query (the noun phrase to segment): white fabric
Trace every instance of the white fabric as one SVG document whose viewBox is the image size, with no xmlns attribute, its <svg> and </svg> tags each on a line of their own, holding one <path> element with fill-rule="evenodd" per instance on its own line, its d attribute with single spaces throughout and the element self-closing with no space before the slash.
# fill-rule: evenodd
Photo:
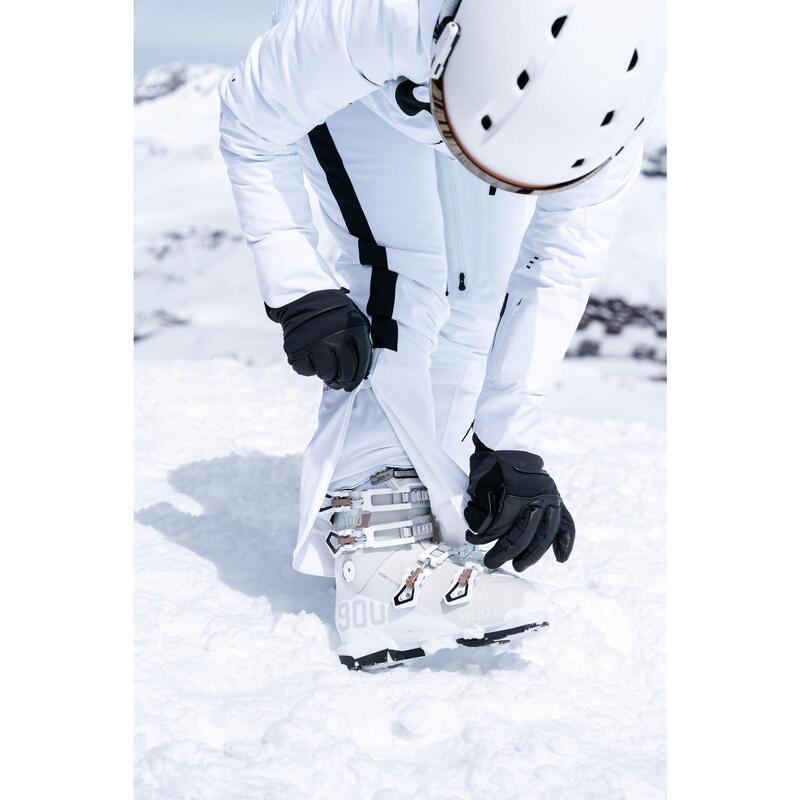
<svg viewBox="0 0 800 800">
<path fill-rule="evenodd" d="M 475 432 L 486 445 L 495 449 L 516 449 L 536 452 L 539 444 L 536 433 L 542 415 L 544 398 L 557 377 L 558 370 L 587 303 L 593 285 L 602 272 L 624 206 L 641 166 L 642 148 L 631 149 L 586 183 L 560 193 L 540 196 L 509 282 L 506 309 L 498 327 L 475 417 Z"/>
<path fill-rule="evenodd" d="M 463 470 L 436 444 L 434 403 L 430 364 L 449 311 L 447 299 L 448 267 L 445 249 L 443 213 L 437 190 L 435 151 L 398 132 L 362 104 L 356 102 L 328 118 L 327 125 L 377 242 L 386 246 L 388 266 L 397 276 L 393 317 L 398 323 L 398 350 L 376 349 L 370 378 L 355 394 L 325 390 L 319 414 L 319 428 L 305 455 L 301 493 L 301 528 L 294 562 L 298 570 L 330 574 L 329 556 L 322 535 L 310 534 L 326 490 L 334 479 L 356 471 L 351 463 L 359 460 L 363 431 L 345 435 L 356 401 L 363 394 L 372 394 L 389 421 L 393 435 L 380 440 L 382 426 L 373 431 L 378 452 L 394 446 L 395 437 L 431 493 L 432 508 L 446 541 L 463 542 L 462 495 L 467 481 Z M 297 152 L 310 185 L 318 195 L 321 209 L 341 251 L 335 268 L 350 290 L 350 298 L 366 311 L 370 295 L 372 270 L 360 264 L 358 242 L 350 233 L 323 170 L 307 138 L 297 143 Z M 370 472 L 383 465 L 378 458 Z"/>
<path fill-rule="evenodd" d="M 376 88 L 402 75 L 424 83 L 427 74 L 430 44 L 422 45 L 421 24 L 432 32 L 438 10 L 436 2 L 408 0 L 301 0 L 276 7 L 276 23 L 254 43 L 245 59 L 221 82 L 221 146 L 237 202 L 243 229 L 254 254 L 262 294 L 270 306 L 281 306 L 310 292 L 337 286 L 317 251 L 317 238 L 295 144 L 315 126 L 350 103 L 375 92 Z M 394 111 L 398 121 L 403 117 L 398 108 Z"/>
<path fill-rule="evenodd" d="M 412 465 L 386 415 L 376 399 L 371 387 L 367 385 L 355 396 L 348 429 L 346 445 L 340 457 L 330 482 L 331 490 L 353 489 L 360 486 L 381 468 L 386 467 L 408 468 Z"/>
<path fill-rule="evenodd" d="M 409 117 L 394 101 L 396 88 L 405 78 L 424 83 L 430 56 L 430 38 L 440 5 L 438 0 L 291 0 L 278 5 L 277 21 L 222 84 L 221 142 L 243 229 L 253 251 L 262 295 L 269 306 L 281 306 L 312 291 L 341 285 L 320 255 L 303 177 L 312 185 L 341 253 L 334 268 L 365 313 L 370 299 L 372 268 L 360 264 L 358 240 L 349 233 L 345 219 L 306 134 L 324 120 L 377 244 L 384 247 L 389 270 L 397 275 L 392 316 L 398 328 L 397 350 L 377 348 L 369 381 L 356 392 L 324 391 L 317 431 L 304 456 L 300 527 L 294 562 L 296 569 L 314 574 L 331 574 L 330 556 L 313 527 L 330 481 L 352 478 L 369 466 L 362 424 L 349 430 L 351 416 L 374 421 L 378 403 L 390 426 L 370 423 L 379 459 L 399 458 L 398 443 L 431 493 L 432 508 L 446 542 L 460 544 L 466 527 L 461 515 L 470 437 L 462 444 L 478 400 L 474 429 L 487 446 L 535 451 L 543 398 L 582 314 L 592 282 L 600 272 L 625 195 L 637 172 L 641 152 L 633 148 L 583 186 L 538 200 L 532 223 L 530 201 L 501 191 L 491 196 L 486 185 L 436 149 L 435 123 L 426 110 Z M 507 289 L 510 296 L 492 348 L 498 317 Z M 484 384 L 487 354 L 493 350 Z"/>
</svg>

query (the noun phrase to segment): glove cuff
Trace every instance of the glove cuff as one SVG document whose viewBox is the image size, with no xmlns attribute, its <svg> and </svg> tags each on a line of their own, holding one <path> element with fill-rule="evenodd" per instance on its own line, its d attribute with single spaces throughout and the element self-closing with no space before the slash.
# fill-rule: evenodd
<svg viewBox="0 0 800 800">
<path fill-rule="evenodd" d="M 490 448 L 483 444 L 475 433 L 473 433 L 472 440 L 475 447 L 475 453 L 487 453 L 492 452 L 491 448 Z"/>
<path fill-rule="evenodd" d="M 273 308 L 264 303 L 266 314 L 271 321 L 284 325 L 287 321 L 292 320 L 296 326 L 321 313 L 337 308 L 345 307 L 352 303 L 347 296 L 348 290 L 342 288 L 337 290 L 333 289 L 320 290 L 312 292 L 283 306 Z"/>
<path fill-rule="evenodd" d="M 503 464 L 507 464 L 516 469 L 526 472 L 538 472 L 544 469 L 544 463 L 542 457 L 526 451 L 506 450 L 495 451 L 483 444 L 477 436 L 473 434 L 473 442 L 475 446 L 475 451 L 471 460 L 472 467 L 476 467 L 478 462 L 484 462 L 489 456 L 493 456 L 495 461 Z"/>
</svg>

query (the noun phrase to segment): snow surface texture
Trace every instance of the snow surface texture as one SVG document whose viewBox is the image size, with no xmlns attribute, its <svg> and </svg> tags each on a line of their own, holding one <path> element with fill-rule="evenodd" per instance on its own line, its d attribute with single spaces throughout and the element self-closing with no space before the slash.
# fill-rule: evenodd
<svg viewBox="0 0 800 800">
<path fill-rule="evenodd" d="M 319 385 L 294 375 L 284 363 L 278 326 L 267 325 L 216 145 L 216 84 L 222 68 L 170 66 L 151 73 L 137 85 L 136 126 L 136 622 L 136 800 L 270 800 L 274 798 L 508 798 L 648 800 L 665 797 L 665 521 L 663 337 L 652 336 L 661 351 L 638 359 L 599 357 L 653 344 L 635 334 L 663 329 L 664 281 L 664 180 L 642 177 L 604 282 L 574 348 L 590 333 L 601 345 L 583 358 L 568 359 L 552 399 L 543 454 L 577 521 L 578 537 L 571 561 L 559 566 L 550 555 L 525 575 L 551 595 L 550 628 L 496 648 L 444 650 L 427 659 L 379 674 L 350 673 L 337 662 L 333 582 L 294 573 L 289 562 L 295 538 L 300 455 L 313 430 Z M 611 334 L 617 313 L 638 319 Z M 628 336 L 631 344 L 614 351 L 607 343 Z"/>
</svg>

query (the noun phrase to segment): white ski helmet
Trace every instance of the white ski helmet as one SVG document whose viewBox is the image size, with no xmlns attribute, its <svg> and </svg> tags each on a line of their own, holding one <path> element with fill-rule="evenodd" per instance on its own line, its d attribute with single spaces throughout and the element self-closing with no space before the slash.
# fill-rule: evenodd
<svg viewBox="0 0 800 800">
<path fill-rule="evenodd" d="M 590 178 L 619 154 L 640 129 L 660 88 L 665 68 L 665 0 L 449 0 L 436 29 L 431 80 L 431 94 L 434 116 L 446 145 L 469 170 L 496 187 L 515 192 L 537 194 L 565 189 Z"/>
</svg>

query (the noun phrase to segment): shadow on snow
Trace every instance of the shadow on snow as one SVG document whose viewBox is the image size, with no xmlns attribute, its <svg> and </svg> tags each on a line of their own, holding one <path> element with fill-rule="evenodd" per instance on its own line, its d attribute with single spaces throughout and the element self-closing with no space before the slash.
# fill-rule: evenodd
<svg viewBox="0 0 800 800">
<path fill-rule="evenodd" d="M 220 580 L 234 590 L 252 597 L 267 596 L 274 612 L 295 614 L 303 610 L 316 615 L 327 625 L 332 644 L 337 636 L 333 622 L 334 594 L 332 580 L 297 573 L 291 565 L 293 548 L 296 539 L 299 499 L 300 455 L 278 457 L 256 453 L 188 463 L 170 472 L 167 480 L 175 490 L 192 498 L 203 506 L 204 513 L 197 515 L 181 511 L 165 501 L 135 513 L 136 520 L 157 530 L 170 540 L 190 550 L 214 564 Z"/>
<path fill-rule="evenodd" d="M 178 510 L 171 503 L 161 502 L 135 513 L 135 521 L 153 528 L 169 539 L 213 563 L 221 581 L 234 590 L 252 597 L 266 596 L 274 613 L 296 614 L 302 611 L 317 615 L 327 627 L 331 647 L 335 650 L 339 642 L 334 622 L 335 591 L 333 580 L 297 573 L 291 565 L 297 530 L 301 457 L 297 455 L 279 457 L 253 453 L 190 463 L 173 470 L 168 477 L 169 483 L 177 491 L 190 497 L 203 506 L 204 513 L 197 515 Z M 502 647 L 446 650 L 406 666 L 414 671 L 432 669 L 437 671 L 484 672 L 499 668 L 516 670 L 524 667 L 527 662 Z"/>
</svg>

